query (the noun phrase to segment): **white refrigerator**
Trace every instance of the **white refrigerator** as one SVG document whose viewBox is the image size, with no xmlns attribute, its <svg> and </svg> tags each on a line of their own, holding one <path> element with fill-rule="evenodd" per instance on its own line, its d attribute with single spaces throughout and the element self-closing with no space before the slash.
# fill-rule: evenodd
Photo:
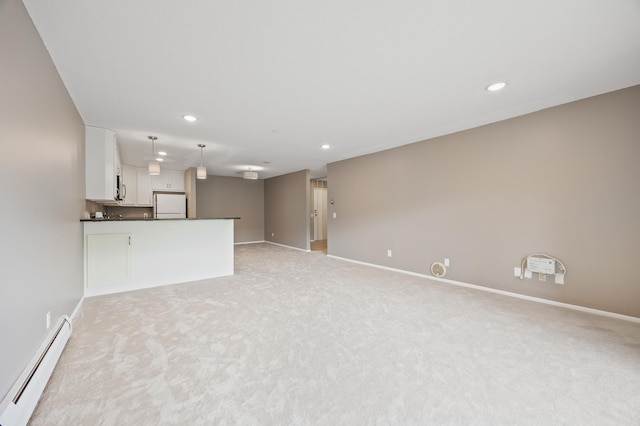
<svg viewBox="0 0 640 426">
<path fill-rule="evenodd" d="M 155 194 L 154 199 L 154 211 L 156 219 L 163 219 L 186 218 L 186 197 L 184 193 L 176 194 L 168 194 L 164 193 L 162 194 Z"/>
</svg>

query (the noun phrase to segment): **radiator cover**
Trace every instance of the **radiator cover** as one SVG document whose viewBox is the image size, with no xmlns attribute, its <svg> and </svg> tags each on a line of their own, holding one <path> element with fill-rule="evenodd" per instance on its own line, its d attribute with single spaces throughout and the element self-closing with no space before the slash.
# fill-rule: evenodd
<svg viewBox="0 0 640 426">
<path fill-rule="evenodd" d="M 72 328 L 71 321 L 68 316 L 61 316 L 52 330 L 13 386 L 0 404 L 0 426 L 22 426 L 27 424 L 49 379 L 70 336 Z"/>
</svg>

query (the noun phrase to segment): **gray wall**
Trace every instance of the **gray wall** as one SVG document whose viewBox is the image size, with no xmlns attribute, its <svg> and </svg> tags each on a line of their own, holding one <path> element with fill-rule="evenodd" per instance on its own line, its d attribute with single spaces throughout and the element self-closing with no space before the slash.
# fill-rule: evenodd
<svg viewBox="0 0 640 426">
<path fill-rule="evenodd" d="M 328 165 L 329 199 L 335 199 L 335 205 L 329 207 L 329 254 L 404 270 L 428 274 L 430 263 L 449 257 L 451 264 L 446 278 L 527 295 L 640 317 L 640 287 L 636 268 L 640 251 L 640 86 L 637 86 L 470 130 Z M 565 285 L 514 278 L 513 269 L 525 255 L 545 252 L 563 261 L 568 271 Z M 393 258 L 387 257 L 387 249 L 393 250 Z"/>
<path fill-rule="evenodd" d="M 196 205 L 197 217 L 238 217 L 242 219 L 234 221 L 234 242 L 264 241 L 264 180 L 247 180 L 240 178 L 209 175 L 206 180 L 196 180 Z"/>
<path fill-rule="evenodd" d="M 83 290 L 82 229 L 79 221 L 84 210 L 84 130 L 83 123 L 22 3 L 18 0 L 1 0 L 0 5 L 0 139 L 1 146 L 0 167 L 3 183 L 0 228 L 2 251 L 0 267 L 0 387 L 0 399 L 4 396 L 46 336 L 45 318 L 47 310 L 52 312 L 52 324 L 61 315 L 71 313 L 81 298 Z"/>
<path fill-rule="evenodd" d="M 265 179 L 265 225 L 264 240 L 302 249 L 309 250 L 310 244 L 310 214 L 309 197 L 310 191 L 309 178 L 309 169 L 272 178 Z"/>
</svg>

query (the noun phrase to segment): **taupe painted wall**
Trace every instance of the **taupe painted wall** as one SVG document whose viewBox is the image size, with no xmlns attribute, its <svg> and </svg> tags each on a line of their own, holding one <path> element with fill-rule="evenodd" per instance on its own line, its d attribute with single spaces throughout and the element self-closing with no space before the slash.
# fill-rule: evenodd
<svg viewBox="0 0 640 426">
<path fill-rule="evenodd" d="M 0 140 L 1 145 L 0 168 L 2 175 L 2 203 L 0 225 L 2 252 L 0 267 L 0 399 L 4 396 L 44 339 L 47 333 L 45 323 L 46 311 L 51 311 L 53 324 L 60 315 L 71 314 L 83 294 L 82 229 L 79 219 L 84 211 L 84 125 L 22 3 L 18 0 L 1 0 L 0 5 Z"/>
<path fill-rule="evenodd" d="M 310 246 L 310 214 L 309 197 L 310 191 L 309 178 L 309 169 L 271 178 L 265 180 L 265 225 L 264 240 L 302 249 L 309 250 Z"/>
<path fill-rule="evenodd" d="M 187 200 L 187 218 L 197 218 L 197 199 L 196 180 L 196 176 L 197 170 L 194 166 L 185 171 L 185 193 Z"/>
<path fill-rule="evenodd" d="M 234 221 L 234 242 L 243 242 L 264 241 L 264 180 L 247 180 L 240 178 L 209 175 L 206 180 L 196 180 L 196 203 L 197 217 L 238 217 L 242 219 Z"/>
<path fill-rule="evenodd" d="M 478 128 L 328 165 L 329 199 L 335 199 L 335 205 L 329 207 L 329 254 L 428 275 L 431 262 L 451 258 L 451 264 L 446 278 L 512 292 L 633 316 L 640 317 L 640 280 L 637 269 L 640 252 L 640 85 Z M 545 252 L 564 261 L 568 271 L 565 285 L 514 278 L 513 270 L 525 255 Z M 387 249 L 393 250 L 393 258 L 387 257 Z"/>
</svg>

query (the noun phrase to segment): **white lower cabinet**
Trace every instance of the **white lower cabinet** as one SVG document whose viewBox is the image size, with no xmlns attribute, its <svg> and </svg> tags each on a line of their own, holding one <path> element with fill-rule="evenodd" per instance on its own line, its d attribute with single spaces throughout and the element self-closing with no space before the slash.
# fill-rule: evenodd
<svg viewBox="0 0 640 426">
<path fill-rule="evenodd" d="M 87 287 L 93 288 L 114 285 L 119 285 L 130 282 L 132 270 L 131 241 L 132 234 L 93 234 L 87 235 L 87 248 L 86 252 L 87 260 Z"/>
<path fill-rule="evenodd" d="M 233 275 L 234 271 L 234 220 L 230 219 L 124 220 L 83 220 L 85 285 L 83 294 L 88 297 L 219 277 Z"/>
</svg>

